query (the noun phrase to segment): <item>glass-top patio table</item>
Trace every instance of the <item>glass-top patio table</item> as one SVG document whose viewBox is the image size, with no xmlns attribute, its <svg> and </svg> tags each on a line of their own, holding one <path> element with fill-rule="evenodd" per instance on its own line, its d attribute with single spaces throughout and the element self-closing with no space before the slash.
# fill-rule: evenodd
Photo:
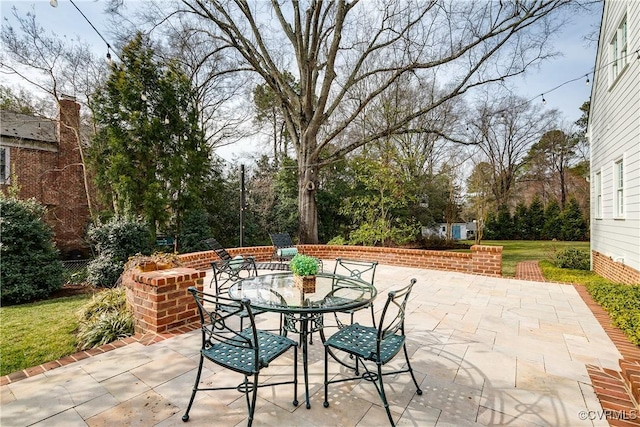
<svg viewBox="0 0 640 427">
<path fill-rule="evenodd" d="M 377 291 L 373 285 L 355 278 L 327 273 L 317 273 L 314 292 L 306 292 L 295 284 L 292 272 L 266 274 L 241 280 L 232 285 L 228 292 L 230 297 L 236 299 L 248 298 L 252 307 L 263 310 L 276 312 L 284 314 L 285 319 L 284 330 L 290 332 L 299 333 L 302 341 L 303 359 L 303 367 L 305 386 L 306 407 L 310 409 L 308 379 L 308 363 L 307 340 L 308 334 L 319 330 L 323 339 L 323 313 L 336 312 L 360 308 L 371 302 L 377 296 Z"/>
</svg>

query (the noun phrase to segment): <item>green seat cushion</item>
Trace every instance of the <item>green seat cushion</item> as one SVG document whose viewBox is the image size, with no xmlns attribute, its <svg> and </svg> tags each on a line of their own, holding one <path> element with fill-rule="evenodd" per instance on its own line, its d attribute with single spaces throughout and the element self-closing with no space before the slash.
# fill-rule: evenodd
<svg viewBox="0 0 640 427">
<path fill-rule="evenodd" d="M 277 255 L 281 257 L 291 257 L 295 256 L 298 252 L 297 248 L 293 247 L 291 248 L 282 248 L 277 250 Z"/>
<path fill-rule="evenodd" d="M 229 267 L 235 270 L 239 269 L 243 266 L 244 262 L 244 258 L 242 256 L 238 255 L 228 262 Z"/>
</svg>

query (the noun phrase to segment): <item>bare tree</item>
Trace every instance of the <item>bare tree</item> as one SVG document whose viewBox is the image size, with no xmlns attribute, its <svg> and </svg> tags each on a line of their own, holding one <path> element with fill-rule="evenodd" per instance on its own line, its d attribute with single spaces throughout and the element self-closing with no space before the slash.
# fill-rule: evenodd
<svg viewBox="0 0 640 427">
<path fill-rule="evenodd" d="M 283 112 L 288 132 L 297 151 L 300 225 L 299 238 L 302 243 L 317 243 L 317 207 L 315 198 L 319 169 L 361 146 L 389 135 L 433 130 L 413 127 L 414 120 L 474 88 L 522 73 L 530 66 L 550 56 L 549 37 L 558 26 L 559 11 L 577 3 L 567 0 L 511 1 L 489 2 L 441 1 L 312 1 L 285 3 L 276 0 L 250 2 L 246 0 L 182 0 L 183 7 L 174 16 L 188 15 L 193 18 L 191 31 L 207 35 L 217 51 L 223 49 L 237 61 L 236 70 L 249 70 L 258 74 L 277 96 Z M 413 110 L 401 115 L 382 129 L 377 129 L 345 144 L 333 144 L 337 139 L 358 123 L 357 119 L 376 105 L 383 94 L 403 79 L 420 85 L 438 78 L 444 89 L 434 98 L 428 97 Z M 287 71 L 293 74 L 299 86 L 295 89 L 286 78 Z"/>
<path fill-rule="evenodd" d="M 559 113 L 555 110 L 543 111 L 542 105 L 513 96 L 508 96 L 504 98 L 487 99 L 477 107 L 469 125 L 469 130 L 479 147 L 491 169 L 490 181 L 492 194 L 497 207 L 502 206 L 509 206 L 513 200 L 515 185 L 519 177 L 519 173 L 525 165 L 524 161 L 530 147 L 541 138 L 543 134 L 555 126 Z"/>
</svg>

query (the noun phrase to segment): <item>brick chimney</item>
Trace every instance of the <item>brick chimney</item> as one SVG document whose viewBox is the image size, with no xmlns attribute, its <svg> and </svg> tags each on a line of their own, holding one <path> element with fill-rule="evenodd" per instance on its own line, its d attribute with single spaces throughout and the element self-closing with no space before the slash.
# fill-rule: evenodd
<svg viewBox="0 0 640 427">
<path fill-rule="evenodd" d="M 57 245 L 64 257 L 78 257 L 87 255 L 87 247 L 84 238 L 90 218 L 84 180 L 84 173 L 80 148 L 80 106 L 73 97 L 63 96 L 59 103 L 58 137 L 57 172 L 54 186 L 57 190 L 57 203 L 50 213 L 50 218 L 53 222 Z"/>
</svg>

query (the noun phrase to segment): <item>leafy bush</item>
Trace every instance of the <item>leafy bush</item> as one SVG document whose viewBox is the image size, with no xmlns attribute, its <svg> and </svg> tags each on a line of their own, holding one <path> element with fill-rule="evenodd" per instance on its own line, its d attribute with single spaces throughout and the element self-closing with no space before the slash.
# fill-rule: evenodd
<svg viewBox="0 0 640 427">
<path fill-rule="evenodd" d="M 290 263 L 290 269 L 294 275 L 305 276 L 309 276 L 316 275 L 319 269 L 318 260 L 315 258 L 307 255 L 297 254 L 292 259 Z"/>
<path fill-rule="evenodd" d="M 144 225 L 129 219 L 115 218 L 102 225 L 91 227 L 88 232 L 88 239 L 94 243 L 99 255 L 88 265 L 88 282 L 94 286 L 103 287 L 111 287 L 115 286 L 125 264 L 130 257 L 138 253 L 150 254 L 152 249 L 148 228 Z"/>
<path fill-rule="evenodd" d="M 123 270 L 125 262 L 115 260 L 108 255 L 100 254 L 88 264 L 87 271 L 87 282 L 93 286 L 110 288 L 116 286 L 119 278 Z"/>
<path fill-rule="evenodd" d="M 609 313 L 613 324 L 621 329 L 633 344 L 640 345 L 640 285 L 628 285 L 622 284 L 608 283 L 606 284 L 587 284 L 586 288 L 595 300 Z"/>
<path fill-rule="evenodd" d="M 130 336 L 134 334 L 134 318 L 127 306 L 126 299 L 126 293 L 124 288 L 114 288 L 100 292 L 93 297 L 91 301 L 81 308 L 78 314 L 79 323 L 78 334 L 79 349 L 83 350 L 95 347 L 112 342 L 116 340 Z"/>
<path fill-rule="evenodd" d="M 89 240 L 94 244 L 96 249 L 99 254 L 107 255 L 117 261 L 126 262 L 129 257 L 137 253 L 150 254 L 153 249 L 149 230 L 147 226 L 134 220 L 125 218 L 115 218 L 104 224 L 90 227 L 88 234 Z"/>
<path fill-rule="evenodd" d="M 441 250 L 464 249 L 470 249 L 471 245 L 458 241 L 452 240 L 448 240 L 444 238 L 437 235 L 432 235 L 430 236 L 422 236 L 417 240 L 416 245 L 419 249 L 432 250 Z"/>
<path fill-rule="evenodd" d="M 2 262 L 0 270 L 0 287 L 2 304 L 15 304 L 27 302 L 40 298 L 46 298 L 53 292 L 61 287 L 63 283 L 62 275 L 63 269 L 59 256 L 59 252 L 55 247 L 53 241 L 53 231 L 43 220 L 45 208 L 32 199 L 24 201 L 0 196 L 0 227 L 2 231 L 0 239 L 0 255 Z"/>
<path fill-rule="evenodd" d="M 570 247 L 560 251 L 556 254 L 555 265 L 560 268 L 564 268 L 580 270 L 590 270 L 590 257 L 589 252 Z"/>
<path fill-rule="evenodd" d="M 346 239 L 344 237 L 340 236 L 337 236 L 333 238 L 328 242 L 327 241 L 327 245 L 346 245 L 347 243 Z"/>
</svg>

